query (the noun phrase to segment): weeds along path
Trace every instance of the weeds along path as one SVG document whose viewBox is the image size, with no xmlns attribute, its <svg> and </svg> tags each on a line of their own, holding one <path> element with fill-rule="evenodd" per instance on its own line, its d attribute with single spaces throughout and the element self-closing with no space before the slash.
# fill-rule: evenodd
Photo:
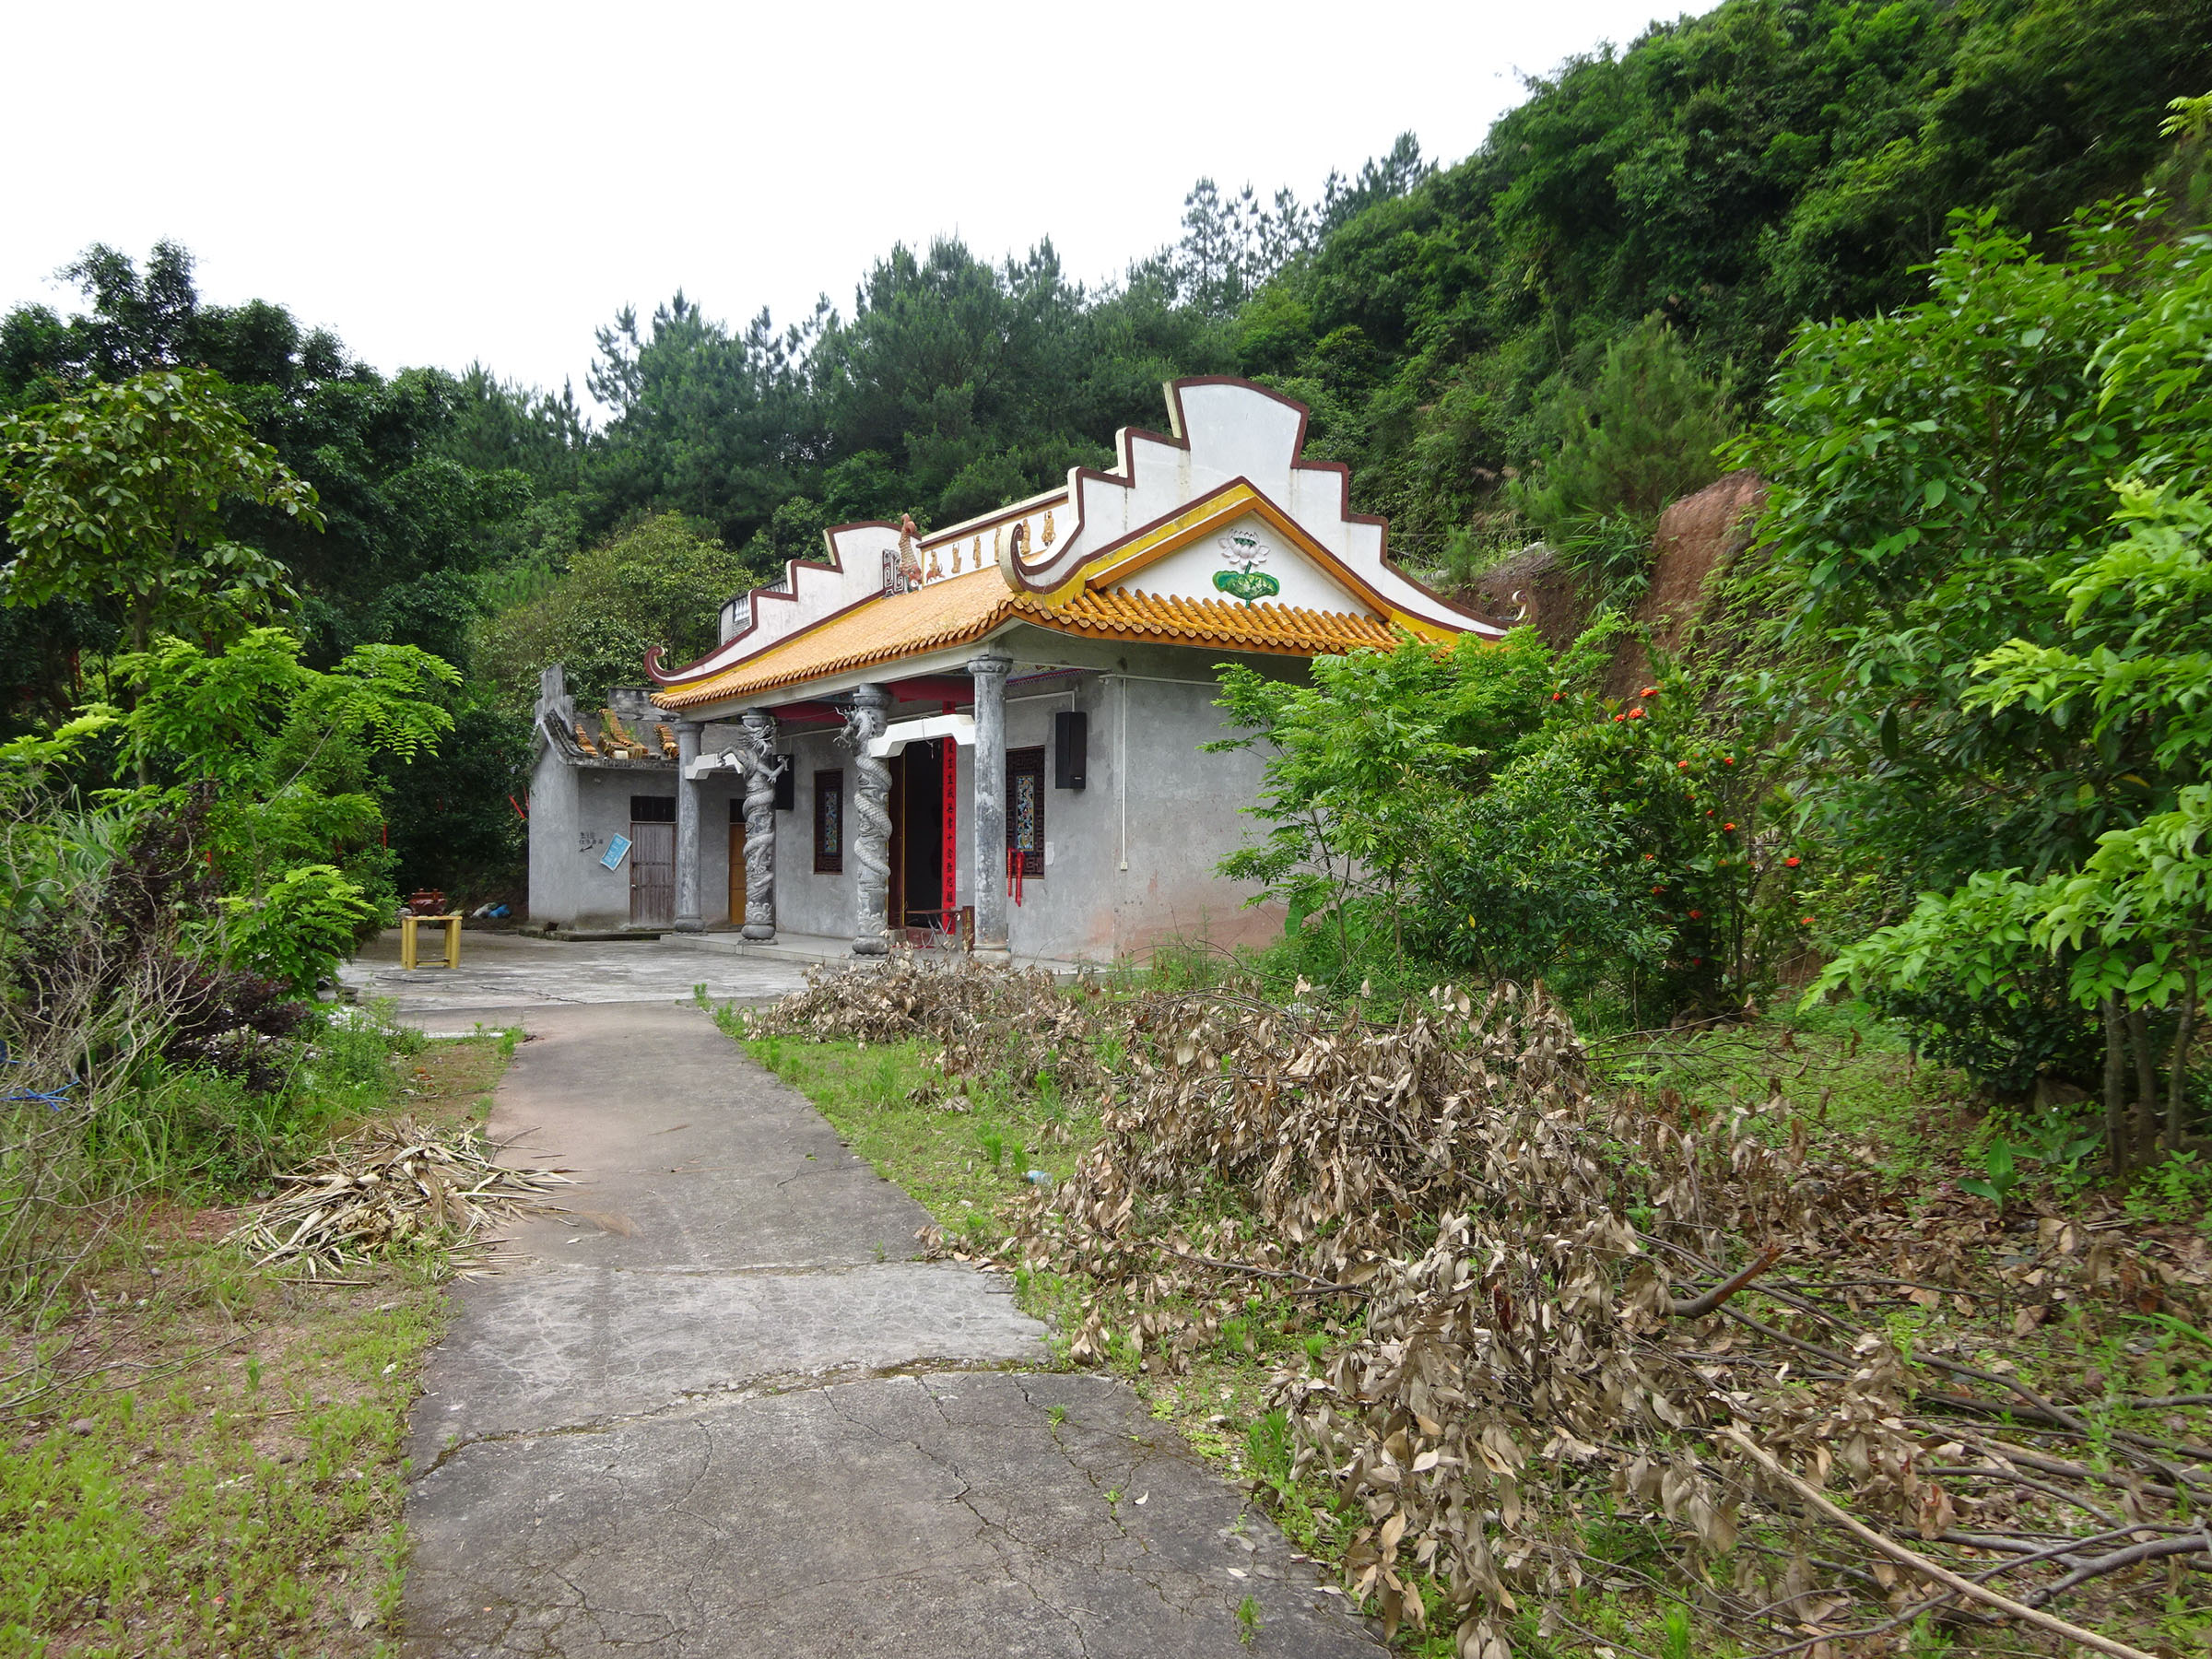
<svg viewBox="0 0 2212 1659">
<path fill-rule="evenodd" d="M 925 1212 L 853 1155 L 806 1100 L 754 1065 L 695 1007 L 634 1005 L 542 1010 L 500 1088 L 489 1129 L 519 1161 L 559 1163 L 576 1177 L 567 1214 L 531 1221 L 514 1233 L 517 1262 L 462 1289 L 464 1313 L 433 1359 L 411 1423 L 406 1653 L 594 1655 L 643 1644 L 665 1655 L 970 1655 L 1373 1654 L 1363 1628 L 1323 1596 L 1280 1537 L 1112 1378 L 1043 1372 L 1043 1327 L 1016 1310 L 1006 1277 L 913 1257 Z"/>
</svg>

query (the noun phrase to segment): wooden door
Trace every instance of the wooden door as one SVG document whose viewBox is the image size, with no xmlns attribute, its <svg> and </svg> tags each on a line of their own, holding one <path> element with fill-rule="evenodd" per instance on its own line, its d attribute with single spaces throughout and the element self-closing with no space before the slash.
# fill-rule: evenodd
<svg viewBox="0 0 2212 1659">
<path fill-rule="evenodd" d="M 743 820 L 734 818 L 728 828 L 728 893 L 727 914 L 731 925 L 741 925 L 747 921 L 747 885 L 745 860 L 747 829 Z"/>
<path fill-rule="evenodd" d="M 675 911 L 675 853 L 676 827 L 673 823 L 632 821 L 629 830 L 632 845 L 629 857 L 630 876 L 630 919 L 632 925 L 667 927 L 673 924 Z"/>
</svg>

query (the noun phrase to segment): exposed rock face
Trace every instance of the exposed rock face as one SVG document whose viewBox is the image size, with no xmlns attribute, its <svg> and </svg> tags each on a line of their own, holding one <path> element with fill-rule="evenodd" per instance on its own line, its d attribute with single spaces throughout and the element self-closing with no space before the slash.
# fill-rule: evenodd
<svg viewBox="0 0 2212 1659">
<path fill-rule="evenodd" d="M 1551 547 L 1537 541 L 1476 578 L 1462 597 L 1470 607 L 1502 626 L 1532 625 L 1555 651 L 1570 644 L 1586 623 L 1588 608 L 1573 579 Z"/>
<path fill-rule="evenodd" d="M 1648 629 L 1652 644 L 1662 653 L 1677 653 L 1692 625 L 1705 617 L 1713 574 L 1747 547 L 1767 493 L 1766 484 L 1752 471 L 1740 469 L 1665 508 L 1654 536 L 1654 559 L 1651 584 L 1635 612 L 1635 620 Z M 1626 642 L 1615 657 L 1605 688 L 1610 696 L 1630 696 L 1652 673 L 1651 660 L 1641 642 Z"/>
</svg>

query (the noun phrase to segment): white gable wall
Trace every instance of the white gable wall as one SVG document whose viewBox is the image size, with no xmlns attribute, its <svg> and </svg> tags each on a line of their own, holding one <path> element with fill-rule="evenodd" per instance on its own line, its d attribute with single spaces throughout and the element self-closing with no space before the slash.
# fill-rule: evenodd
<svg viewBox="0 0 2212 1659">
<path fill-rule="evenodd" d="M 1256 515 L 1248 515 L 1231 526 L 1158 559 L 1112 583 L 1152 594 L 1239 602 L 1213 585 L 1216 572 L 1235 568 L 1219 541 L 1233 528 L 1248 529 L 1268 551 L 1267 558 L 1254 568 L 1276 579 L 1281 591 L 1261 602 L 1329 612 L 1366 612 L 1371 606 L 1288 544 L 1287 539 Z"/>
<path fill-rule="evenodd" d="M 1304 416 L 1299 407 L 1247 382 L 1182 383 L 1176 390 L 1183 446 L 1124 430 L 1124 474 L 1104 478 L 1071 469 L 1070 486 L 1080 511 L 1080 525 L 1059 547 L 1026 566 L 1030 581 L 1047 589 L 1066 579 L 1082 561 L 1241 478 L 1276 504 L 1305 532 L 1401 610 L 1453 629 L 1496 633 L 1400 575 L 1383 561 L 1384 528 L 1349 518 L 1347 475 L 1336 467 L 1298 465 Z M 1129 584 L 1159 592 L 1157 565 L 1135 577 Z M 1210 568 L 1198 588 L 1212 593 Z"/>
<path fill-rule="evenodd" d="M 721 623 L 722 644 L 696 665 L 684 665 L 688 674 L 706 674 L 745 659 L 882 591 L 882 556 L 886 550 L 897 552 L 899 531 L 882 524 L 863 524 L 836 531 L 830 540 L 836 569 L 822 568 L 820 562 L 788 561 L 783 590 L 754 590 L 724 606 Z"/>
</svg>

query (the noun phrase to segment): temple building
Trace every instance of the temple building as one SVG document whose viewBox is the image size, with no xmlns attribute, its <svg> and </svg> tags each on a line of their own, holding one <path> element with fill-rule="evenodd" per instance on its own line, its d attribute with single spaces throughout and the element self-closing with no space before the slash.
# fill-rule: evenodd
<svg viewBox="0 0 2212 1659">
<path fill-rule="evenodd" d="M 594 715 L 575 709 L 557 666 L 547 669 L 536 713 L 538 755 L 529 808 L 532 919 L 567 929 L 739 930 L 746 940 L 838 938 L 864 957 L 910 943 L 960 944 L 981 957 L 1110 962 L 1176 939 L 1228 946 L 1278 934 L 1284 918 L 1216 868 L 1253 830 L 1263 757 L 1204 747 L 1238 732 L 1216 705 L 1220 664 L 1298 677 L 1313 656 L 1499 631 L 1393 567 L 1382 520 L 1351 512 L 1347 469 L 1302 457 L 1307 410 L 1254 383 L 1201 377 L 1167 387 L 1171 435 L 1124 429 L 1117 472 L 1073 468 L 1065 487 L 930 534 L 882 522 L 829 530 L 822 560 L 791 560 L 782 582 L 731 600 L 715 650 L 680 668 L 647 658 L 652 690 L 618 694 Z"/>
</svg>

